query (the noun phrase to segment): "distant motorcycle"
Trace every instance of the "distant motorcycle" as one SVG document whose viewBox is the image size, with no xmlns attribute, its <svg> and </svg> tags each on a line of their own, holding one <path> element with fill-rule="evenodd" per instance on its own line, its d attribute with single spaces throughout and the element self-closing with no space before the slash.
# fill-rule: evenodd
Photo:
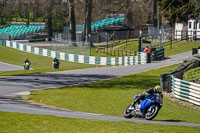
<svg viewBox="0 0 200 133">
<path fill-rule="evenodd" d="M 31 69 L 30 68 L 30 62 L 26 62 L 24 65 L 24 69 L 27 70 Z"/>
<path fill-rule="evenodd" d="M 144 100 L 140 100 L 138 103 L 137 102 L 133 108 L 132 104 L 133 106 L 133 103 L 128 106 L 124 112 L 124 117 L 127 118 L 138 117 L 142 117 L 146 119 L 147 120 L 151 120 L 155 118 L 162 106 L 162 104 L 163 100 L 162 102 L 163 97 L 161 93 L 153 93 L 153 96 L 145 98 Z M 136 100 L 139 96 L 140 95 L 135 95 L 134 99 Z"/>
<path fill-rule="evenodd" d="M 53 69 L 59 69 L 59 63 L 57 62 L 53 62 L 53 66 L 52 64 Z"/>
</svg>

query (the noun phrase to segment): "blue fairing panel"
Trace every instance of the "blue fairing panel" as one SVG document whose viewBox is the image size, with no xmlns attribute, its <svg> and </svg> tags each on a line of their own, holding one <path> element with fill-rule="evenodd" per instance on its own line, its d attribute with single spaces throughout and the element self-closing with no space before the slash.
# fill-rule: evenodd
<svg viewBox="0 0 200 133">
<path fill-rule="evenodd" d="M 141 108 L 140 109 L 143 115 L 145 114 L 145 110 L 151 105 L 152 102 L 150 101 L 152 100 L 146 99 L 145 100 L 141 102 Z"/>
</svg>

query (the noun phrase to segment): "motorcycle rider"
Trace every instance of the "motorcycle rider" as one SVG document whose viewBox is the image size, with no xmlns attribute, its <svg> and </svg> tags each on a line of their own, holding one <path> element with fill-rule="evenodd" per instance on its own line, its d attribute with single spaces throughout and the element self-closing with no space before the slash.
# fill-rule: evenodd
<svg viewBox="0 0 200 133">
<path fill-rule="evenodd" d="M 59 64 L 60 64 L 59 60 L 55 57 L 53 60 L 53 69 L 59 69 Z"/>
<path fill-rule="evenodd" d="M 25 58 L 24 63 L 24 70 L 25 68 L 26 63 L 27 63 L 31 64 L 29 60 L 27 59 L 29 58 Z"/>
<path fill-rule="evenodd" d="M 145 99 L 145 97 L 148 97 L 153 95 L 153 93 L 162 93 L 162 88 L 158 85 L 157 84 L 154 88 L 150 88 L 146 90 L 141 94 L 140 94 L 138 98 L 133 102 L 132 107 L 134 107 L 136 103 L 140 101 L 141 100 Z"/>
</svg>

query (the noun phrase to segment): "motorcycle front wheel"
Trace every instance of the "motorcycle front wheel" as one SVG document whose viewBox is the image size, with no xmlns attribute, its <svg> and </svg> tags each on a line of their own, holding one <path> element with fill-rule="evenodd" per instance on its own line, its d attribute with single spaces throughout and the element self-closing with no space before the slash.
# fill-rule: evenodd
<svg viewBox="0 0 200 133">
<path fill-rule="evenodd" d="M 155 118 L 155 117 L 158 113 L 159 109 L 158 105 L 154 105 L 156 106 L 152 109 L 151 106 L 147 111 L 145 115 L 145 119 L 147 120 L 151 120 Z"/>
<path fill-rule="evenodd" d="M 133 108 L 131 104 L 129 105 L 128 106 L 124 112 L 124 117 L 127 118 L 132 118 L 133 117 L 132 112 L 134 110 L 134 106 Z"/>
</svg>

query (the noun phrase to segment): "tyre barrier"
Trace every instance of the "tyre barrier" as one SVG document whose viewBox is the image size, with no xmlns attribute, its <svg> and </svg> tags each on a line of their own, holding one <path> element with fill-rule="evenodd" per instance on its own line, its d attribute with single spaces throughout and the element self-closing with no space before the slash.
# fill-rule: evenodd
<svg viewBox="0 0 200 133">
<path fill-rule="evenodd" d="M 114 57 L 101 57 L 89 56 L 73 54 L 60 52 L 47 49 L 40 48 L 27 45 L 13 41 L 8 41 L 7 39 L 6 44 L 6 46 L 26 52 L 43 56 L 47 56 L 51 58 L 55 58 L 56 57 L 61 60 L 64 60 L 73 62 L 89 64 L 98 65 L 131 65 L 146 64 L 147 62 L 147 54 L 142 52 L 139 52 L 137 56 L 132 56 Z"/>
<path fill-rule="evenodd" d="M 176 78 L 172 75 L 171 78 L 171 87 L 173 96 L 181 100 L 189 102 L 194 104 L 200 106 L 200 84 L 198 84 L 191 82 L 186 81 Z"/>
<path fill-rule="evenodd" d="M 0 40 L 0 46 L 6 46 L 6 41 L 4 40 Z"/>
</svg>

